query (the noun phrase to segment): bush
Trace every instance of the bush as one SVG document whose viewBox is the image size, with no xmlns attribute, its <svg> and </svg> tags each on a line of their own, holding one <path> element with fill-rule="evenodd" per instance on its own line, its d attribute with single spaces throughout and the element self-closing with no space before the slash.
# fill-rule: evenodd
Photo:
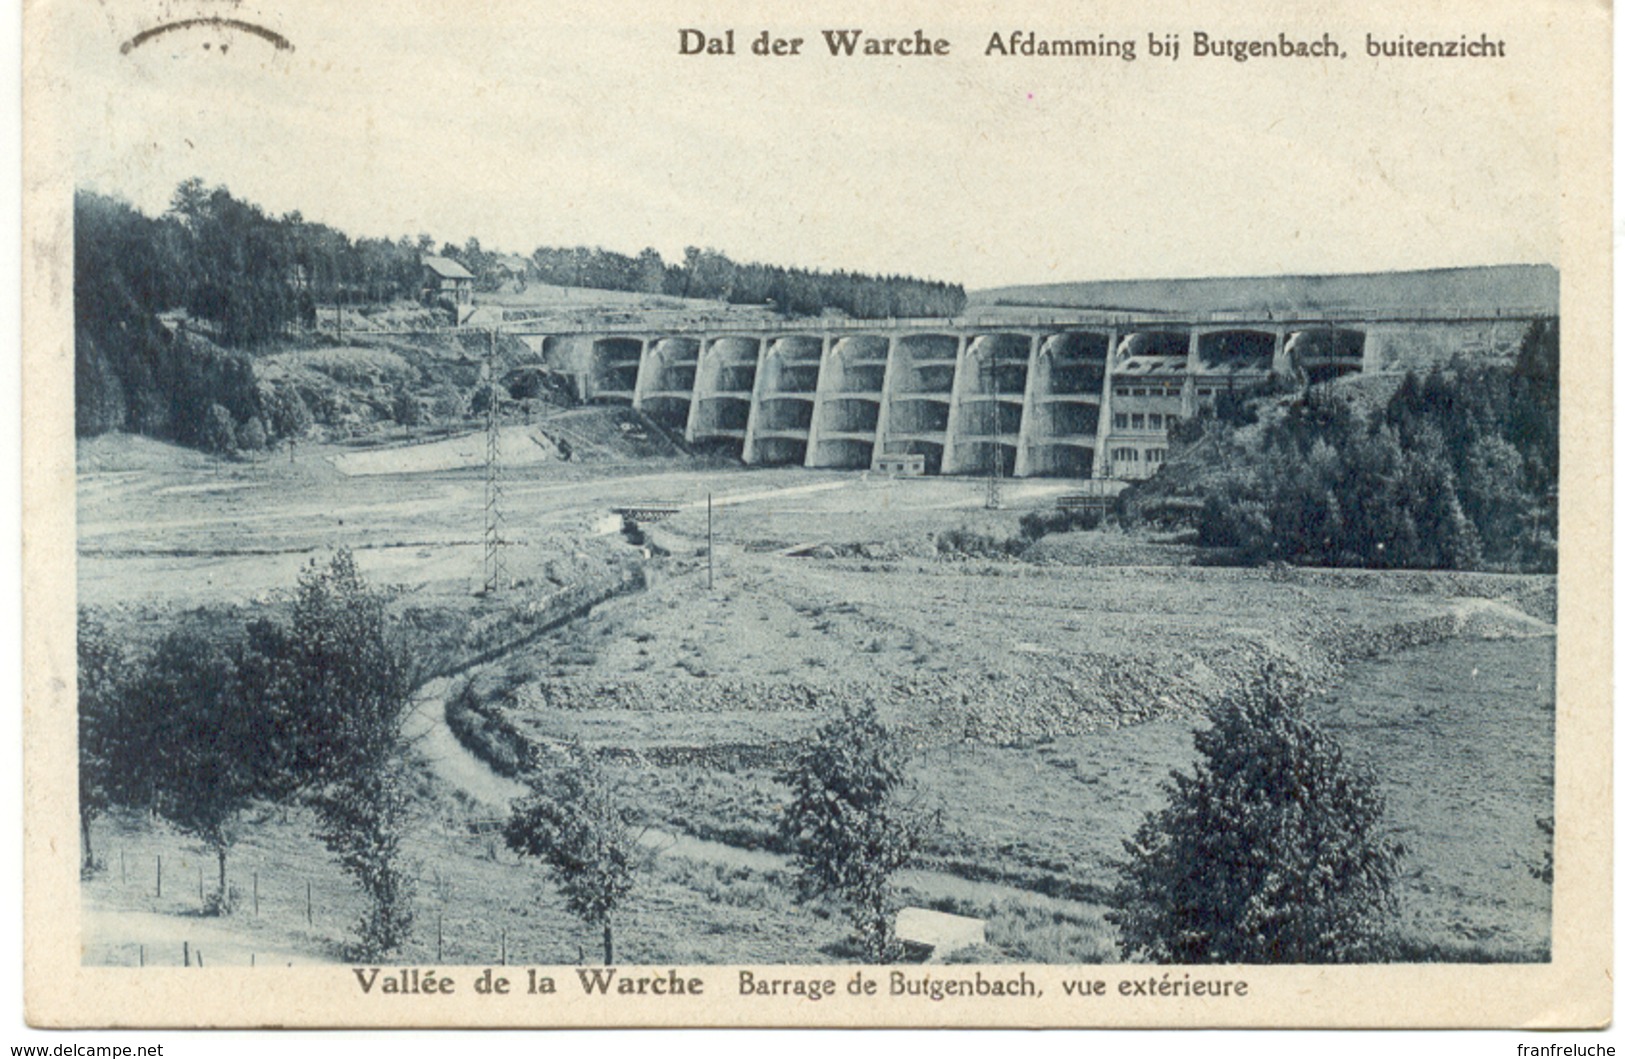
<svg viewBox="0 0 1625 1059">
<path fill-rule="evenodd" d="M 1036 541 L 1052 533 L 1095 530 L 1102 521 L 1101 511 L 1091 509 L 1068 509 L 1056 508 L 1048 511 L 1033 511 L 1022 516 L 1019 523 L 1021 535 L 1026 541 Z"/>
<path fill-rule="evenodd" d="M 289 384 L 273 388 L 267 402 L 271 431 L 276 437 L 297 438 L 307 433 L 313 424 L 312 412 L 296 388 Z"/>
<path fill-rule="evenodd" d="M 352 774 L 329 785 L 317 801 L 321 838 L 344 870 L 354 878 L 368 900 L 357 925 L 353 955 L 360 960 L 375 960 L 401 949 L 410 936 L 413 919 L 414 875 L 403 862 L 401 844 L 408 818 L 410 796 L 401 767 L 386 767 L 380 763 Z"/>
<path fill-rule="evenodd" d="M 961 557 L 998 559 L 1013 557 L 1019 553 L 1025 542 L 1018 539 L 1002 539 L 992 535 L 961 527 L 947 530 L 936 537 L 936 548 L 939 555 L 946 557 Z"/>
<path fill-rule="evenodd" d="M 1200 759 L 1191 775 L 1176 771 L 1164 786 L 1169 804 L 1148 816 L 1126 848 L 1128 854 L 1106 918 L 1118 928 L 1123 956 L 1178 963 L 1329 963 L 1366 961 L 1383 956 L 1401 849 L 1381 833 L 1384 806 L 1371 773 L 1348 762 L 1335 741 L 1312 724 L 1305 715 L 1302 691 L 1268 671 L 1256 684 L 1230 696 L 1217 707 L 1212 727 L 1195 735 Z"/>
</svg>

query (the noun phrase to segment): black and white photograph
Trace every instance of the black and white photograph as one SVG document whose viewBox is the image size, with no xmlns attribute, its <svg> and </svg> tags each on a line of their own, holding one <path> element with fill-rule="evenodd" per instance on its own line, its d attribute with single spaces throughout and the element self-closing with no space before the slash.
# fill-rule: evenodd
<svg viewBox="0 0 1625 1059">
<path fill-rule="evenodd" d="M 33 13 L 27 216 L 42 254 L 25 277 L 30 1011 L 49 1025 L 1494 1025 L 1599 1026 L 1611 1017 L 1610 856 L 1609 435 L 1607 336 L 1607 196 L 1577 163 L 1576 132 L 1608 125 L 1578 78 L 1608 67 L 1608 16 L 1568 5 L 1461 7 L 924 6 L 344 5 L 76 0 Z"/>
</svg>

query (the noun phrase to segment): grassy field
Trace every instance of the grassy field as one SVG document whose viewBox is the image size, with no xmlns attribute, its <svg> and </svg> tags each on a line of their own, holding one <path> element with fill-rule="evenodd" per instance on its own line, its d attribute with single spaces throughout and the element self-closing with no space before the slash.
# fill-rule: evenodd
<svg viewBox="0 0 1625 1059">
<path fill-rule="evenodd" d="M 1319 688 L 1316 709 L 1352 752 L 1378 770 L 1393 827 L 1407 847 L 1401 928 L 1412 959 L 1543 959 L 1549 944 L 1549 888 L 1529 873 L 1544 852 L 1552 779 L 1552 587 L 1551 578 L 1210 568 L 1188 547 L 1110 530 L 1048 537 L 1021 559 L 983 559 L 941 549 L 951 530 L 1014 538 L 1020 518 L 1075 485 L 1041 481 L 1008 483 L 1004 511 L 983 510 L 981 482 L 949 479 L 903 481 L 789 468 L 750 471 L 674 458 L 515 465 L 506 484 L 512 591 L 482 598 L 480 469 L 381 454 L 362 476 L 342 472 L 355 447 L 303 445 L 293 461 L 227 465 L 139 438 L 100 438 L 80 449 L 80 600 L 137 641 L 183 619 L 224 630 L 286 606 L 301 565 L 348 545 L 424 656 L 455 676 L 446 684 L 542 747 L 575 739 L 608 752 L 621 789 L 649 826 L 646 863 L 618 934 L 618 958 L 636 962 L 811 962 L 852 959 L 840 918 L 795 898 L 775 826 L 785 795 L 776 770 L 830 709 L 844 700 L 874 700 L 914 744 L 914 784 L 935 825 L 924 861 L 901 878 L 906 901 L 987 917 L 989 944 L 974 959 L 1082 962 L 1116 958 L 1101 902 L 1125 838 L 1162 796 L 1157 784 L 1193 758 L 1191 738 L 1209 705 L 1268 661 L 1293 667 Z M 204 851 L 137 815 L 97 825 L 106 869 L 84 885 L 87 963 L 178 962 L 182 940 L 217 963 L 337 961 L 360 905 L 300 813 L 268 809 L 244 820 L 230 869 L 246 903 L 257 872 L 261 906 L 218 921 L 198 915 L 197 872 Z M 598 936 L 570 919 L 554 889 L 467 823 L 502 811 L 470 795 L 445 757 L 419 760 L 419 817 L 408 846 L 419 880 L 412 962 L 567 962 L 594 956 Z M 629 564 L 644 567 L 647 585 L 539 638 L 548 598 Z M 679 515 L 650 529 L 647 550 L 622 537 L 611 507 L 652 497 L 679 503 Z M 706 554 L 706 498 L 712 498 L 715 547 Z M 157 856 L 167 871 L 162 899 L 155 890 Z"/>
</svg>

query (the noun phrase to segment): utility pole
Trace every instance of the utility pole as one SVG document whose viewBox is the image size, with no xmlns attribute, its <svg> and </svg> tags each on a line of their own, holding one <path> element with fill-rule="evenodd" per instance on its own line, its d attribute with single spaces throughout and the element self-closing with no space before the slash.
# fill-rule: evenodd
<svg viewBox="0 0 1625 1059">
<path fill-rule="evenodd" d="M 487 388 L 485 481 L 484 486 L 484 591 L 489 594 L 499 592 L 508 581 L 503 546 L 501 505 L 502 493 L 502 472 L 500 448 L 500 417 L 498 413 L 498 388 L 496 354 L 496 331 L 488 331 L 489 343 L 486 361 Z"/>
<path fill-rule="evenodd" d="M 1002 460 L 1002 418 L 999 397 L 998 362 L 998 344 L 996 336 L 990 339 L 991 348 L 988 360 L 989 370 L 989 388 L 992 400 L 993 440 L 985 506 L 989 511 L 1002 508 L 1001 486 Z"/>
</svg>

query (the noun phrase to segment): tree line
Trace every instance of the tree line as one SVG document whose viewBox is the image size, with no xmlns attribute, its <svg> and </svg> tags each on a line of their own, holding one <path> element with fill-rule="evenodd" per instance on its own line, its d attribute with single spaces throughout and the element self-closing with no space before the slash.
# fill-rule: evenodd
<svg viewBox="0 0 1625 1059">
<path fill-rule="evenodd" d="M 967 299 L 962 285 L 895 275 L 878 276 L 844 271 L 827 271 L 737 262 L 715 249 L 687 247 L 681 262 L 668 263 L 653 248 L 646 248 L 635 257 L 595 247 L 537 248 L 530 258 L 539 280 L 551 284 L 718 300 L 741 305 L 767 306 L 788 315 L 814 315 L 833 310 L 858 318 L 952 316 L 961 312 Z"/>
<path fill-rule="evenodd" d="M 315 327 L 318 305 L 376 306 L 425 297 L 422 260 L 435 253 L 460 262 L 476 276 L 476 288 L 494 290 L 513 279 L 511 256 L 485 249 L 477 238 L 439 245 L 429 233 L 389 238 L 357 238 L 293 212 L 277 216 L 195 178 L 178 185 L 165 212 L 151 217 L 122 200 L 88 190 L 76 190 L 74 202 L 74 274 L 76 429 L 80 437 L 124 429 L 200 447 L 254 447 L 256 437 L 294 436 L 309 423 L 309 413 L 287 401 L 259 408 L 251 355 Z M 717 300 L 808 316 L 834 310 L 854 317 L 947 316 L 961 311 L 966 297 L 960 285 L 914 279 L 739 263 L 716 250 L 688 248 L 681 262 L 668 263 L 652 248 L 633 256 L 598 248 L 539 248 L 523 260 L 523 281 Z M 174 332 L 160 323 L 158 314 L 182 310 L 195 327 Z M 246 435 L 226 446 L 218 405 Z"/>
<path fill-rule="evenodd" d="M 84 869 L 100 870 L 92 838 L 94 821 L 116 805 L 150 812 L 204 843 L 217 858 L 217 884 L 205 910 L 229 915 L 239 898 L 228 874 L 228 858 L 252 806 L 304 804 L 313 810 L 317 835 L 366 897 L 366 910 L 356 926 L 356 954 L 369 958 L 397 950 L 411 932 L 413 877 L 400 853 L 410 806 L 403 728 L 416 678 L 407 655 L 393 640 L 380 597 L 365 586 L 348 551 L 339 551 L 327 565 L 311 565 L 302 573 L 289 622 L 254 621 L 230 644 L 187 630 L 170 631 L 144 656 L 130 657 L 124 644 L 96 620 L 81 613 L 78 632 L 79 708 L 79 806 Z"/>
<path fill-rule="evenodd" d="M 314 326 L 317 305 L 386 303 L 422 294 L 421 260 L 434 253 L 457 261 L 474 274 L 477 288 L 496 289 L 508 276 L 509 255 L 485 249 L 477 238 L 438 244 L 427 232 L 395 239 L 355 237 L 292 212 L 277 216 L 236 197 L 224 186 L 209 187 L 196 177 L 179 184 L 165 213 L 154 218 L 115 198 L 82 189 L 75 194 L 75 293 L 77 317 L 81 323 L 127 324 L 133 314 L 179 309 L 211 325 L 222 346 L 254 349 L 300 326 Z M 721 300 L 737 304 L 770 305 L 785 313 L 815 314 L 831 308 L 858 317 L 953 315 L 963 308 L 966 294 L 960 285 L 893 275 L 883 276 L 736 262 L 717 250 L 688 247 L 681 262 L 666 263 L 652 247 L 633 256 L 599 248 L 542 246 L 525 259 L 527 278 L 560 285 Z"/>
<path fill-rule="evenodd" d="M 1362 411 L 1332 384 L 1248 394 L 1222 394 L 1213 409 L 1183 423 L 1172 434 L 1169 462 L 1161 473 L 1126 496 L 1128 509 L 1152 518 L 1168 517 L 1192 525 L 1203 545 L 1232 549 L 1243 561 L 1382 568 L 1555 571 L 1557 534 L 1559 329 L 1555 319 L 1532 323 L 1511 366 L 1454 363 L 1420 376 L 1410 372 L 1381 406 Z"/>
</svg>

